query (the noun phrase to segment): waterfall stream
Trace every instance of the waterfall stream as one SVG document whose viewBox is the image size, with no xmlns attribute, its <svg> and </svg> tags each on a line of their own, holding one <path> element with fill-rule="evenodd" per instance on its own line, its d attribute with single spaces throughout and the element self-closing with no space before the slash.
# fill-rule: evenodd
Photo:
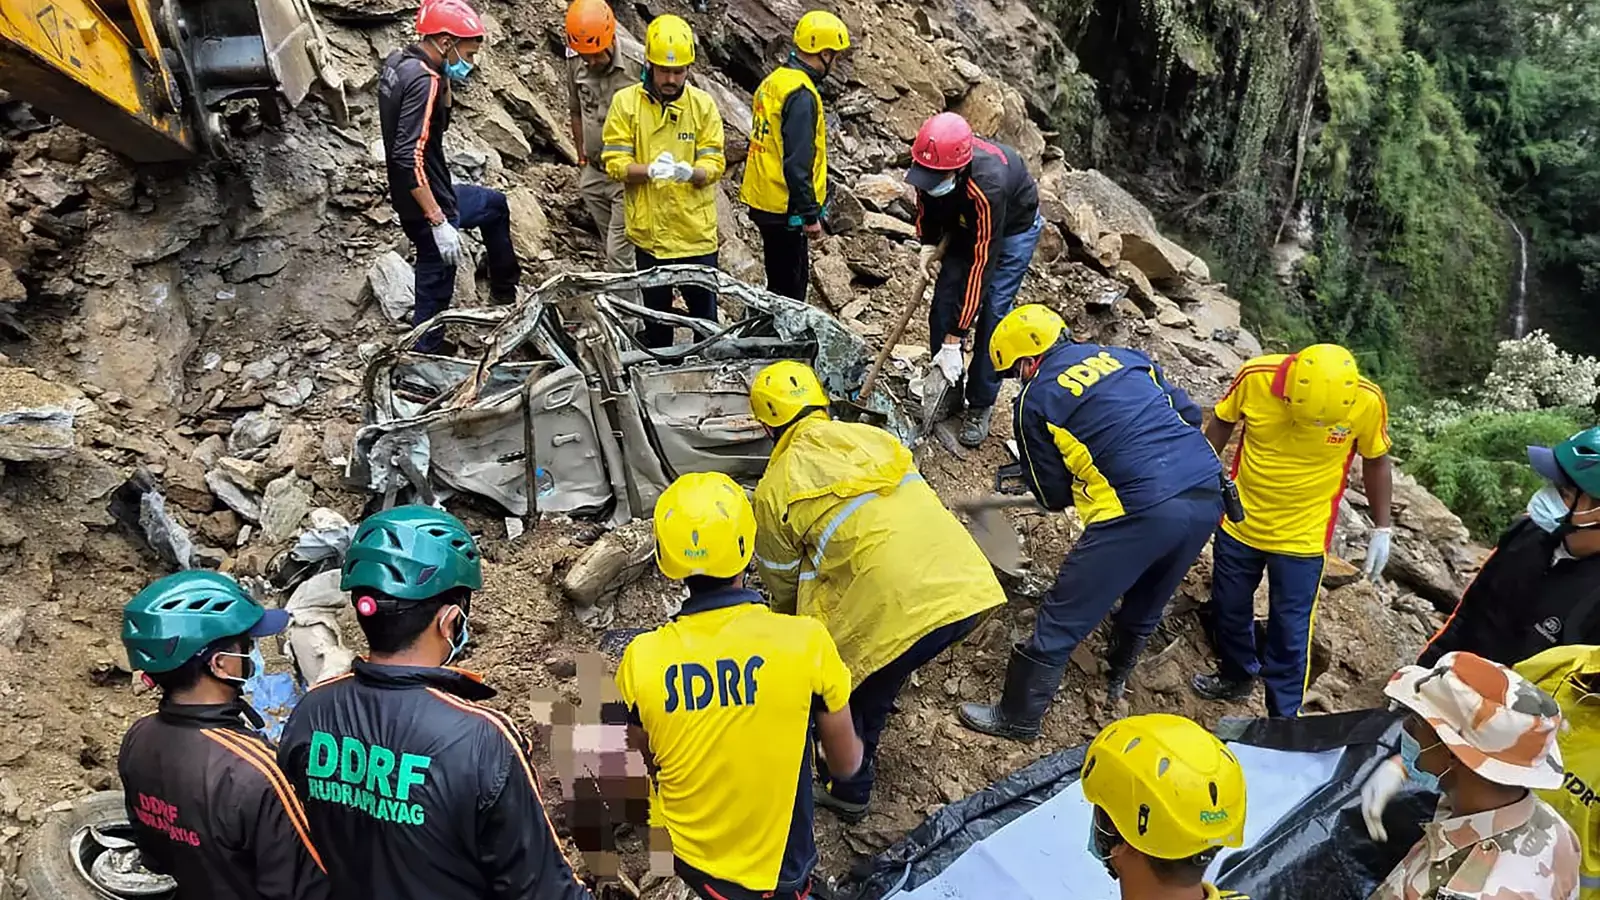
<svg viewBox="0 0 1600 900">
<path fill-rule="evenodd" d="M 1525 235 L 1510 217 L 1505 218 L 1518 240 L 1518 254 L 1517 283 L 1512 308 L 1512 337 L 1517 340 L 1523 337 L 1527 330 L 1527 307 L 1526 303 L 1528 266 L 1527 243 Z"/>
</svg>

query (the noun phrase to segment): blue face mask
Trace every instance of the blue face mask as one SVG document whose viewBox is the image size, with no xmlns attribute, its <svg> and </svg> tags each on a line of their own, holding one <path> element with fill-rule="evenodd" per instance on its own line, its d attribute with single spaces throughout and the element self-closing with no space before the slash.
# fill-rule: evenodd
<svg viewBox="0 0 1600 900">
<path fill-rule="evenodd" d="M 453 51 L 457 56 L 454 62 L 446 61 L 443 69 L 445 74 L 452 82 L 459 83 L 464 82 L 475 67 L 473 63 L 467 61 L 460 56 L 459 46 L 454 45 L 448 50 L 441 50 L 440 54 L 448 59 L 448 55 Z"/>
<path fill-rule="evenodd" d="M 952 192 L 956 185 L 956 177 L 952 175 L 926 192 L 932 197 L 942 197 Z"/>
<path fill-rule="evenodd" d="M 1400 755 L 1410 781 L 1422 790 L 1434 793 L 1443 793 L 1439 783 L 1442 775 L 1437 775 L 1421 770 L 1418 766 L 1418 758 L 1424 749 L 1409 733 L 1402 731 L 1400 735 Z"/>
<path fill-rule="evenodd" d="M 1528 503 L 1527 512 L 1537 526 L 1547 533 L 1555 534 L 1567 519 L 1571 510 L 1557 488 L 1553 485 L 1548 484 L 1533 494 Z"/>
<path fill-rule="evenodd" d="M 442 665 L 448 666 L 464 652 L 470 640 L 470 631 L 467 613 L 462 609 L 460 620 L 460 626 L 451 642 L 449 655 Z"/>
</svg>

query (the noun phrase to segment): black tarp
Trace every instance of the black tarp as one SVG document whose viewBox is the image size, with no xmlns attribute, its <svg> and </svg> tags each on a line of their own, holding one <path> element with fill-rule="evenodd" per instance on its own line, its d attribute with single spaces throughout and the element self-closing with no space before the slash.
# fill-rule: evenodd
<svg viewBox="0 0 1600 900">
<path fill-rule="evenodd" d="M 1400 718 L 1382 709 L 1294 719 L 1224 720 L 1217 733 L 1226 741 L 1274 750 L 1309 752 L 1343 749 L 1335 773 L 1252 844 L 1225 856 L 1216 884 L 1260 900 L 1364 900 L 1421 835 L 1421 825 L 1431 817 L 1437 797 L 1409 789 L 1391 803 L 1384 816 L 1389 840 L 1380 846 L 1369 838 L 1360 813 L 1360 788 L 1375 766 L 1397 751 Z M 860 866 L 840 886 L 839 895 L 854 900 L 882 900 L 926 883 L 979 841 L 991 836 L 1077 781 L 1086 746 L 1079 746 L 1048 756 L 994 784 L 936 812 L 894 846 Z M 1062 835 L 1063 847 L 1083 847 L 1083 835 Z M 1268 785 L 1249 784 L 1247 790 L 1271 789 Z"/>
</svg>

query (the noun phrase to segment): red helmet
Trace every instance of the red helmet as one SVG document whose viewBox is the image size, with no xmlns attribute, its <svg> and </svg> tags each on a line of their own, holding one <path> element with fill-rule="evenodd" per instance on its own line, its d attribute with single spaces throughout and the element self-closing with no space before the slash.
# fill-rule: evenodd
<svg viewBox="0 0 1600 900">
<path fill-rule="evenodd" d="M 418 10 L 415 24 L 418 33 L 423 37 L 444 33 L 460 39 L 473 39 L 485 37 L 485 30 L 479 15 L 462 0 L 424 0 Z"/>
<path fill-rule="evenodd" d="M 967 121 L 961 116 L 952 112 L 944 112 L 931 117 L 921 126 L 913 144 L 912 157 L 915 164 L 938 171 L 949 171 L 961 168 L 969 164 L 973 156 L 973 132 Z"/>
</svg>

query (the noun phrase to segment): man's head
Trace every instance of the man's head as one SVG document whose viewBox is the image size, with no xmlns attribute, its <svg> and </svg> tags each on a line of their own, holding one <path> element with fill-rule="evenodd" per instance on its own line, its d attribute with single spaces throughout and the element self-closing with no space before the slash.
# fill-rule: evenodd
<svg viewBox="0 0 1600 900">
<path fill-rule="evenodd" d="M 343 565 L 340 590 L 349 591 L 374 658 L 402 656 L 423 660 L 426 665 L 448 664 L 461 654 L 469 638 L 468 619 L 472 592 L 482 588 L 481 556 L 469 532 L 456 517 L 428 506 L 410 505 L 383 511 L 361 522 Z"/>
<path fill-rule="evenodd" d="M 824 78 L 829 75 L 837 61 L 851 45 L 847 27 L 839 17 L 827 11 L 815 10 L 804 15 L 797 25 L 794 35 L 797 56 L 808 65 L 821 71 Z"/>
<path fill-rule="evenodd" d="M 1545 531 L 1561 534 L 1565 538 L 1568 549 L 1576 555 L 1587 556 L 1600 552 L 1600 426 L 1582 431 L 1554 447 L 1527 447 L 1531 467 L 1549 483 L 1529 502 L 1529 513 Z"/>
<path fill-rule="evenodd" d="M 1547 789 L 1561 786 L 1564 772 L 1556 739 L 1561 725 L 1561 711 L 1550 696 L 1515 671 L 1471 653 L 1453 651 L 1442 656 L 1431 669 L 1413 665 L 1400 669 L 1385 686 L 1384 694 L 1411 713 L 1406 722 L 1401 755 L 1412 778 L 1431 787 L 1434 780 L 1446 793 L 1457 793 L 1480 782 L 1507 787 Z"/>
<path fill-rule="evenodd" d="M 1115 878 L 1135 883 L 1179 887 L 1199 886 L 1207 866 L 1220 848 L 1242 846 L 1246 807 L 1246 787 L 1241 765 L 1221 741 L 1190 719 L 1166 714 L 1148 714 L 1123 719 L 1105 727 L 1088 747 L 1081 778 L 1083 795 L 1095 808 L 1089 848 Z"/>
<path fill-rule="evenodd" d="M 611 64 L 616 25 L 614 14 L 607 0 L 574 0 L 567 10 L 565 20 L 568 47 L 582 59 L 585 65 L 592 69 L 602 69 Z"/>
<path fill-rule="evenodd" d="M 944 112 L 929 118 L 921 127 L 913 143 L 912 152 L 913 164 L 907 175 L 907 182 L 921 192 L 931 197 L 942 197 L 954 191 L 960 177 L 970 165 L 973 155 L 973 132 L 967 121 L 955 112 Z"/>
<path fill-rule="evenodd" d="M 647 28 L 645 44 L 648 86 L 653 94 L 664 102 L 673 102 L 683 94 L 689 67 L 695 60 L 695 43 L 693 31 L 687 22 L 678 16 L 667 14 L 653 19 Z"/>
<path fill-rule="evenodd" d="M 255 671 L 252 652 L 255 638 L 281 633 L 288 623 L 288 614 L 282 610 L 265 610 L 229 577 L 213 572 L 185 571 L 159 579 L 134 596 L 124 607 L 122 637 L 131 665 L 170 695 L 190 692 L 205 686 L 211 695 L 236 695 Z"/>
<path fill-rule="evenodd" d="M 691 591 L 739 584 L 754 552 L 755 524 L 754 512 L 743 490 L 724 473 L 689 473 L 675 480 L 656 502 L 653 518 L 657 563 L 663 574 L 670 579 L 689 581 Z"/>
<path fill-rule="evenodd" d="M 464 81 L 476 65 L 476 57 L 484 42 L 485 29 L 479 15 L 462 0 L 424 0 L 417 13 L 415 26 L 426 52 L 443 64 L 445 74 L 454 82 Z"/>
<path fill-rule="evenodd" d="M 812 367 L 798 361 L 784 360 L 766 367 L 757 374 L 751 386 L 750 401 L 752 412 L 765 428 L 769 436 L 774 438 L 796 421 L 818 411 L 827 413 L 830 400 Z"/>
<path fill-rule="evenodd" d="M 1336 344 L 1317 344 L 1305 348 L 1285 362 L 1281 377 L 1280 395 L 1289 406 L 1295 424 L 1312 427 L 1329 427 L 1348 421 L 1359 392 L 1359 373 L 1354 356 L 1346 349 Z"/>
<path fill-rule="evenodd" d="M 1003 376 L 1014 374 L 1025 382 L 1031 381 L 1037 372 L 1044 354 L 1058 343 L 1070 339 L 1070 332 L 1061 316 L 1048 307 L 1038 304 L 1028 304 L 1013 309 L 996 326 L 989 343 L 989 352 L 995 371 Z"/>
</svg>

